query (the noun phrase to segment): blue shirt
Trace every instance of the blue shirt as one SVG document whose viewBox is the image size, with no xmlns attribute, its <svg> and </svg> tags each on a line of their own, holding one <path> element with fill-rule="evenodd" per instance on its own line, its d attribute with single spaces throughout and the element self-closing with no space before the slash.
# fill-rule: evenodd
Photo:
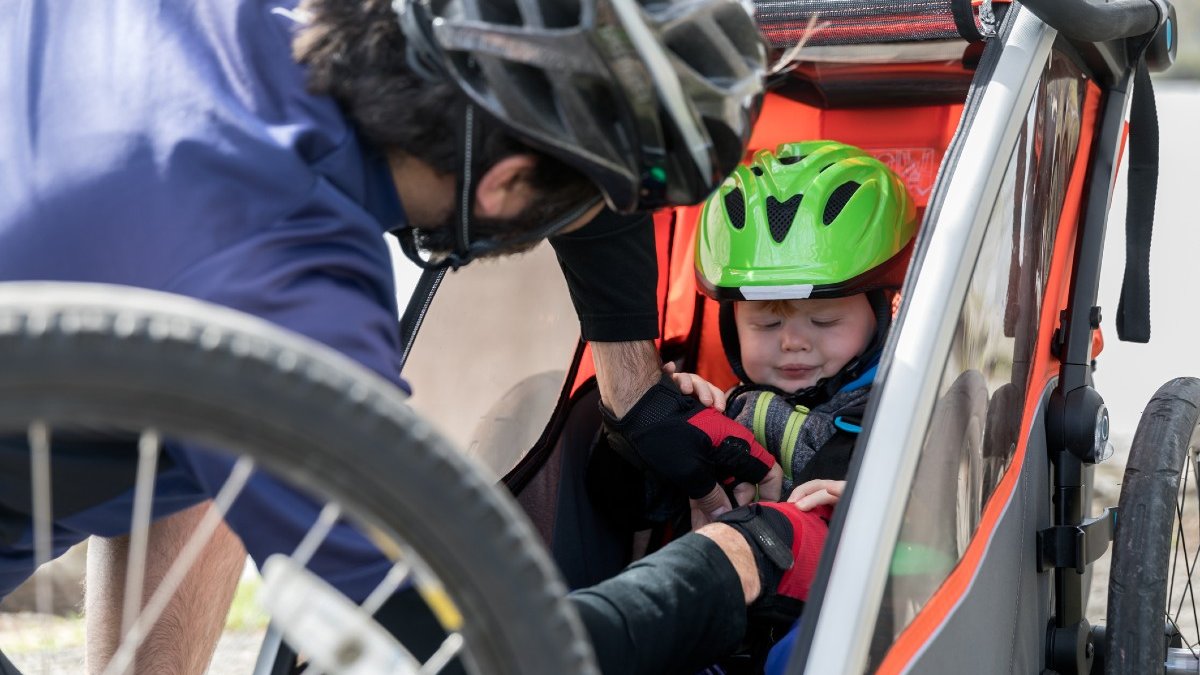
<svg viewBox="0 0 1200 675">
<path fill-rule="evenodd" d="M 25 0 L 3 2 L 0 16 L 0 210 L 0 281 L 33 279 L 104 282 L 145 287 L 192 296 L 254 314 L 329 345 L 398 384 L 398 327 L 393 275 L 382 232 L 401 224 L 404 217 L 385 161 L 366 152 L 333 100 L 306 92 L 304 70 L 292 60 L 290 43 L 298 25 L 290 16 L 290 1 L 193 0 L 185 2 Z"/>
<path fill-rule="evenodd" d="M 291 59 L 291 42 L 298 25 L 289 10 L 293 0 L 101 0 L 0 0 L 0 280 L 61 280 L 124 284 L 188 295 L 256 315 L 332 347 L 399 385 L 399 328 L 391 263 L 382 233 L 403 224 L 403 214 L 385 160 L 366 151 L 333 100 L 306 92 L 304 70 Z M 258 563 L 271 553 L 292 551 L 315 518 L 320 506 L 257 472 L 226 517 Z M 313 559 L 313 569 L 357 601 L 365 597 L 391 564 L 351 527 L 338 525 Z M 175 444 L 167 447 L 174 464 L 159 474 L 153 512 L 161 516 L 212 496 L 229 472 L 230 459 Z M 93 533 L 110 535 L 128 527 L 129 494 L 55 521 L 55 553 Z M 30 536 L 0 552 L 0 597 L 36 567 Z"/>
</svg>

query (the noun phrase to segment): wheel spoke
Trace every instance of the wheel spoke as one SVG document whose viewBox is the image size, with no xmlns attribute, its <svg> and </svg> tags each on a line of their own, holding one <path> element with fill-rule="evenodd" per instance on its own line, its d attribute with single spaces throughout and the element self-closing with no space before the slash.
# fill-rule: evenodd
<svg viewBox="0 0 1200 675">
<path fill-rule="evenodd" d="M 254 460 L 244 456 L 237 460 L 228 478 L 213 500 L 213 505 L 205 514 L 197 526 L 194 533 L 170 567 L 160 583 L 104 670 L 102 675 L 120 675 L 126 672 L 132 664 L 137 650 L 156 621 L 168 605 L 176 589 L 180 586 L 223 520 L 228 509 L 240 494 L 254 469 Z"/>
<path fill-rule="evenodd" d="M 1200 561 L 1200 546 L 1194 555 L 1188 571 L 1188 582 L 1191 593 L 1193 616 L 1193 632 L 1196 643 L 1200 645 L 1200 619 L 1198 615 L 1194 593 L 1194 576 L 1197 565 Z M 1195 486 L 1200 490 L 1200 457 L 1195 446 L 1189 446 L 1187 468 L 1196 478 Z M 1196 523 L 1200 525 L 1200 499 L 1193 499 L 1197 507 L 1197 514 Z M 1179 515 L 1181 532 L 1183 528 L 1182 521 L 1184 508 Z M 1185 491 L 1182 502 L 1186 506 L 1188 498 L 1187 492 Z"/>
<path fill-rule="evenodd" d="M 39 421 L 29 425 L 28 438 L 31 454 L 31 485 L 34 528 L 33 532 L 36 569 L 40 569 L 51 560 L 53 547 L 52 516 L 50 432 L 46 424 Z M 35 576 L 35 609 L 43 626 L 52 622 L 51 617 L 53 598 L 53 589 L 50 577 L 44 572 Z M 51 642 L 41 648 L 41 660 L 43 673 L 48 670 L 48 660 L 55 647 L 54 631 L 50 629 Z"/>
<path fill-rule="evenodd" d="M 403 583 L 410 577 L 411 567 L 407 562 L 399 561 L 392 567 L 384 578 L 362 603 L 363 610 L 372 615 L 376 613 L 387 599 L 391 597 L 399 587 Z"/>
<path fill-rule="evenodd" d="M 318 549 L 340 516 L 341 508 L 336 502 L 330 502 L 323 507 L 314 524 L 305 535 L 304 539 L 297 546 L 292 557 L 296 564 L 302 567 L 306 566 Z"/>
<path fill-rule="evenodd" d="M 461 633 L 451 633 L 443 642 L 438 649 L 421 667 L 420 675 L 437 675 L 462 649 L 464 642 Z"/>
<path fill-rule="evenodd" d="M 121 628 L 121 635 L 127 634 L 141 606 L 143 591 L 145 565 L 153 500 L 154 487 L 160 443 L 160 438 L 155 430 L 146 430 L 140 436 L 138 446 L 139 453 L 131 527 Z"/>
</svg>

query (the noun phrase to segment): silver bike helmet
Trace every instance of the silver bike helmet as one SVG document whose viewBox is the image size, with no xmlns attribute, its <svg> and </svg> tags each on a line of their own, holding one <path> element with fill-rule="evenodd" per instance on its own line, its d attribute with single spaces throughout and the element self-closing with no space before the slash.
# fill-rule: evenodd
<svg viewBox="0 0 1200 675">
<path fill-rule="evenodd" d="M 408 44 L 410 63 L 425 75 L 451 80 L 476 104 L 521 139 L 576 168 L 595 183 L 615 210 L 625 212 L 701 202 L 736 166 L 742 157 L 759 109 L 766 76 L 766 47 L 745 4 L 737 0 L 394 0 Z"/>
</svg>

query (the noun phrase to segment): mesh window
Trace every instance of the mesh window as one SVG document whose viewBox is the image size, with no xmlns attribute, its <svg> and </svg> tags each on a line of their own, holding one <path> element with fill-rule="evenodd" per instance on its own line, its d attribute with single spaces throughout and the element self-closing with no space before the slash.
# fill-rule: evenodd
<svg viewBox="0 0 1200 675">
<path fill-rule="evenodd" d="M 543 23 L 546 28 L 558 29 L 572 28 L 581 24 L 581 8 L 578 0 L 550 0 L 539 3 L 539 7 Z"/>
<path fill-rule="evenodd" d="M 726 212 L 731 226 L 739 230 L 743 228 L 745 224 L 745 204 L 742 191 L 739 189 L 734 189 L 725 195 L 724 200 Z"/>
<path fill-rule="evenodd" d="M 798 194 L 784 202 L 780 202 L 770 195 L 767 199 L 767 209 L 768 219 L 771 236 L 777 243 L 781 243 L 786 236 L 792 225 L 801 202 L 803 195 Z"/>
<path fill-rule="evenodd" d="M 835 189 L 831 195 L 825 206 L 823 214 L 823 223 L 828 226 L 836 219 L 849 201 L 861 185 L 856 182 L 847 182 Z"/>
</svg>

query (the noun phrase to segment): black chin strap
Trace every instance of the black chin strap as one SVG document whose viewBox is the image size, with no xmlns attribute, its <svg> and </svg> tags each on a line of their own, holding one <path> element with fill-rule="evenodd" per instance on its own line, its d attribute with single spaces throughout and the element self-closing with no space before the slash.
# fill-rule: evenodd
<svg viewBox="0 0 1200 675">
<path fill-rule="evenodd" d="M 469 103 L 464 107 L 463 122 L 457 135 L 459 166 L 456 175 L 456 193 L 454 235 L 454 250 L 439 258 L 428 257 L 422 254 L 416 240 L 416 229 L 408 226 L 392 233 L 399 239 L 402 251 L 415 264 L 424 269 L 458 269 L 472 260 L 497 248 L 490 242 L 471 242 L 470 224 L 474 217 L 474 181 L 480 170 L 478 152 L 481 142 L 481 132 L 475 105 Z"/>
<path fill-rule="evenodd" d="M 479 252 L 473 252 L 470 240 L 469 226 L 474 212 L 473 186 L 478 167 L 477 151 L 480 141 L 480 131 L 475 119 L 475 106 L 469 103 L 465 107 L 463 124 L 458 135 L 460 168 L 456 182 L 457 201 L 455 206 L 458 217 L 455 226 L 455 249 L 449 254 L 437 260 L 422 256 L 416 243 L 415 228 L 408 227 L 393 233 L 398 239 L 402 250 L 406 256 L 423 270 L 400 321 L 401 340 L 400 367 L 401 371 L 410 354 L 420 328 L 447 271 L 467 264 Z"/>
</svg>

